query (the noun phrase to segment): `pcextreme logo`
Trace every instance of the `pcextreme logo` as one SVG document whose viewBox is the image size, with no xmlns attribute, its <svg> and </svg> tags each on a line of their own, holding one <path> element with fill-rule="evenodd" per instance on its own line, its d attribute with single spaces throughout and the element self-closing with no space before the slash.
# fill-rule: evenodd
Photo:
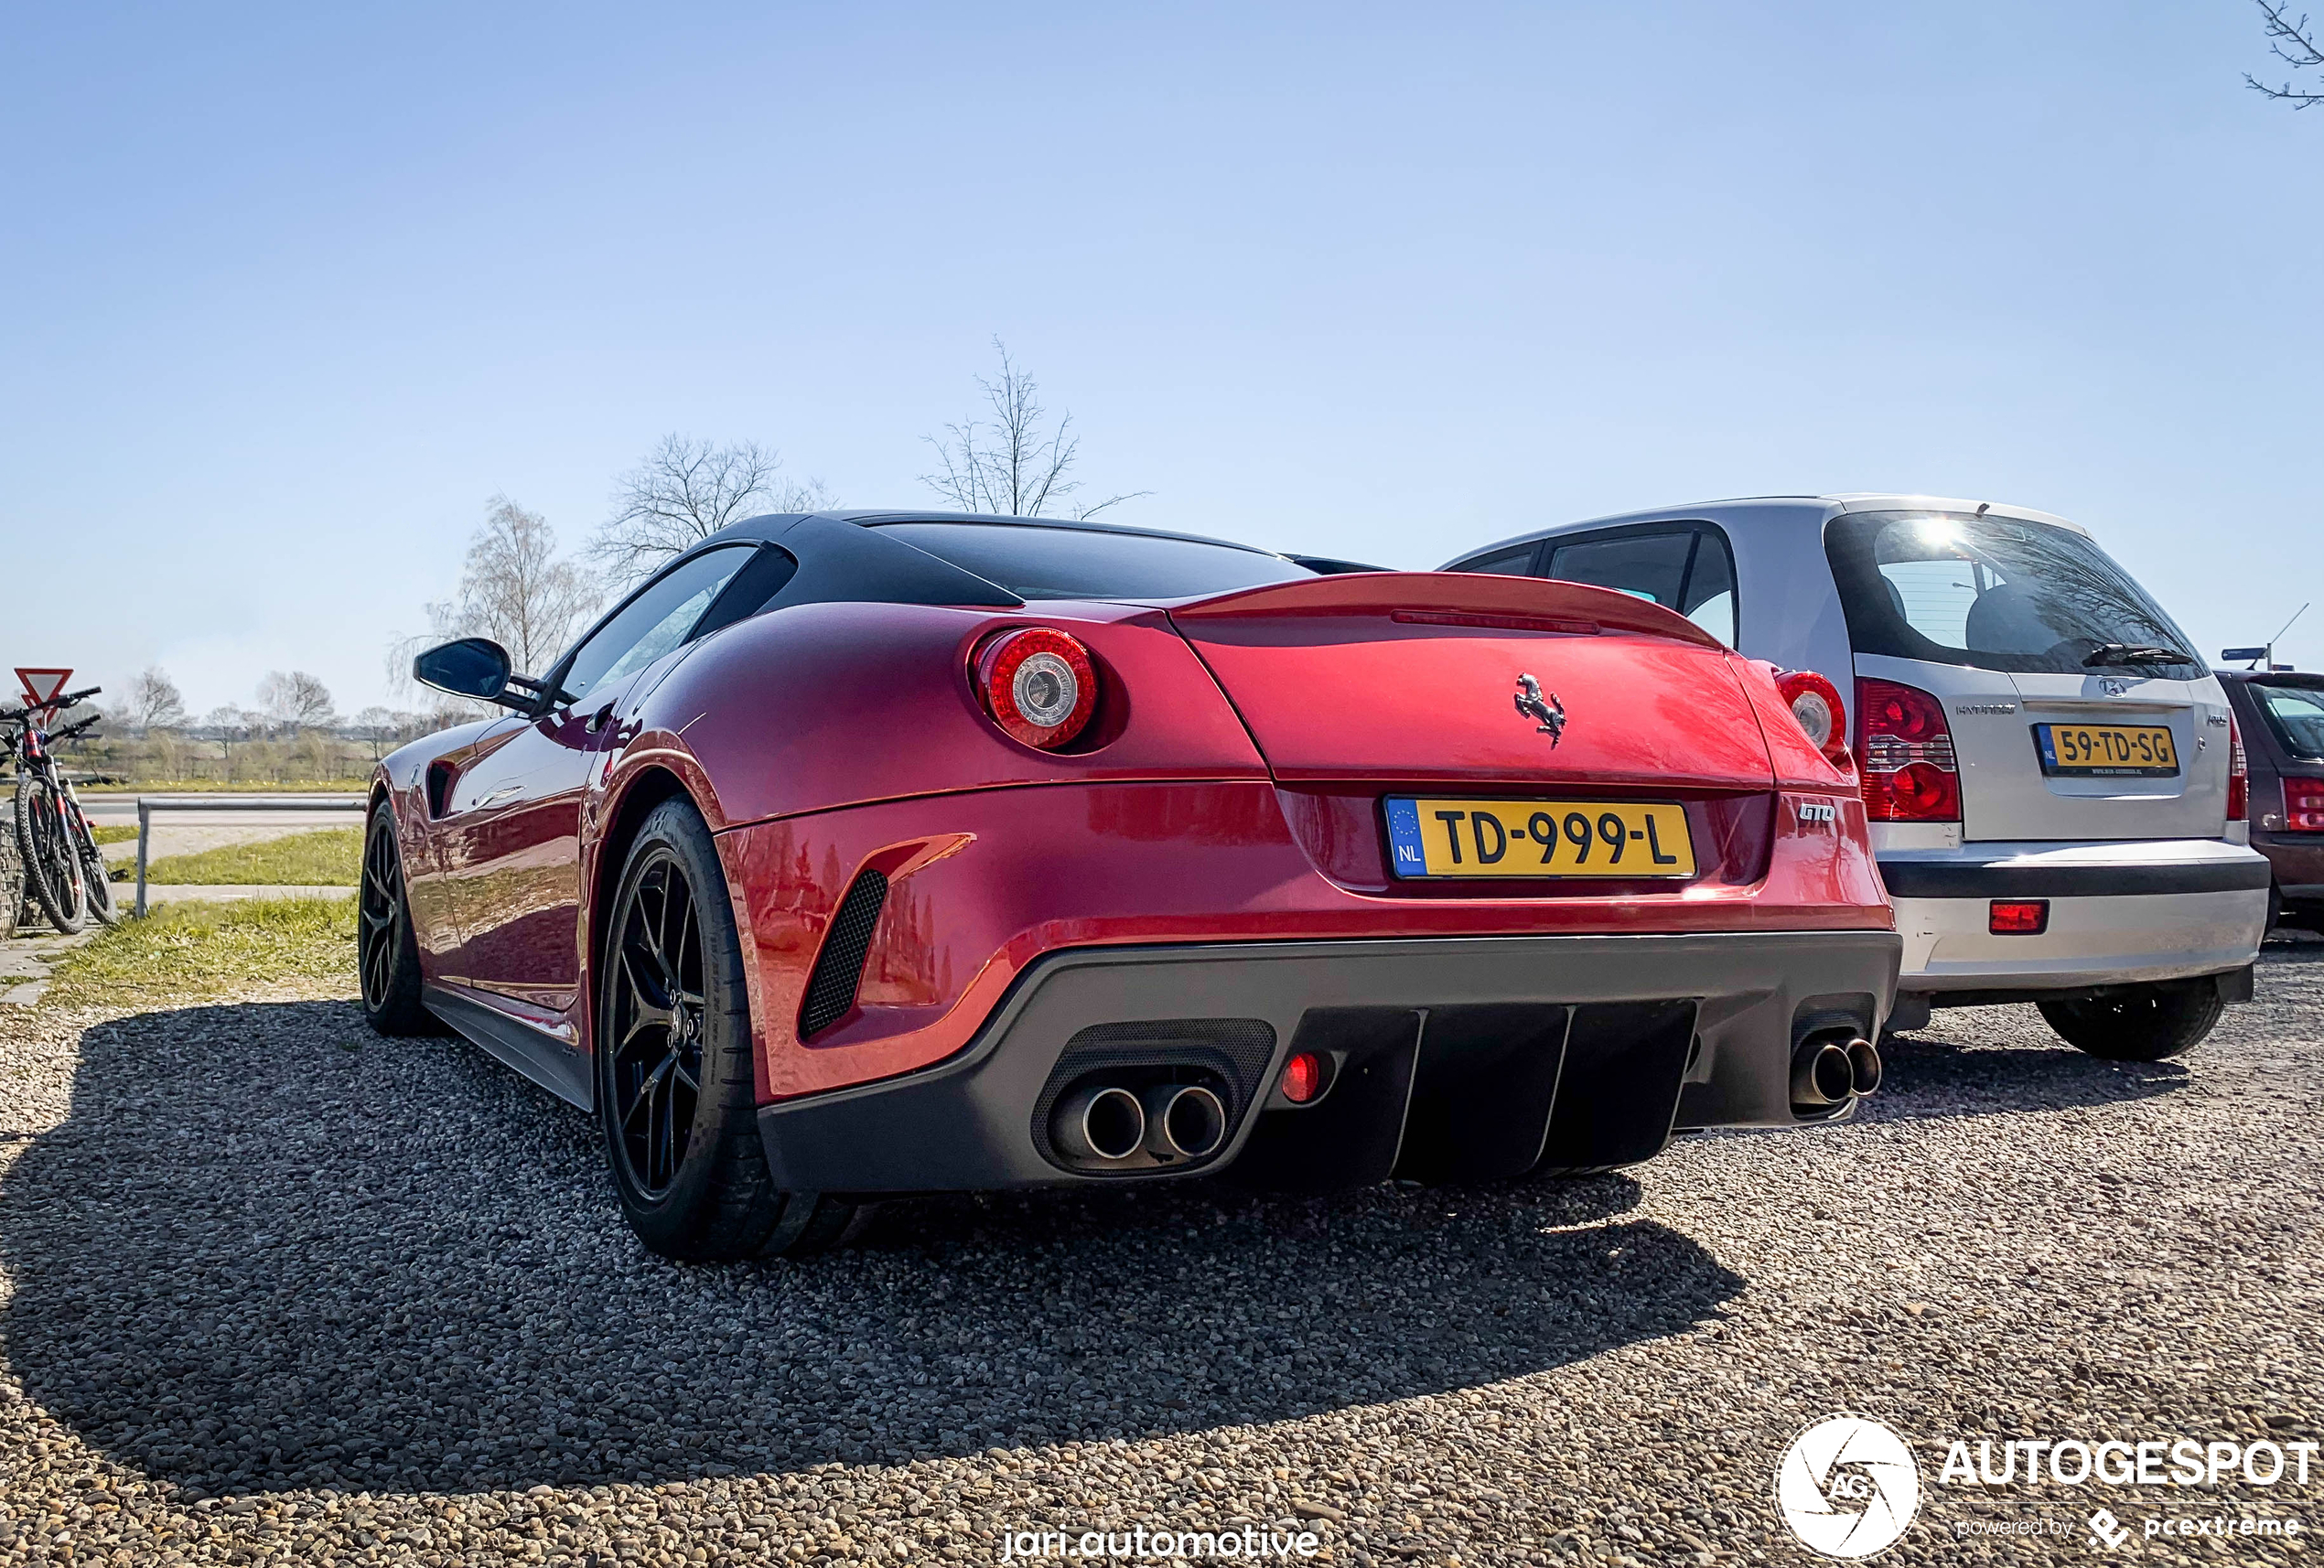
<svg viewBox="0 0 2324 1568">
<path fill-rule="evenodd" d="M 1909 1447 L 1894 1431 L 1877 1421 L 1848 1415 L 1833 1415 L 1810 1425 L 1794 1439 L 1781 1460 L 1776 1479 L 1776 1504 L 1791 1530 L 1811 1551 L 1834 1559 L 1857 1560 L 1871 1558 L 1896 1541 L 1911 1523 L 1921 1501 L 1921 1475 Z"/>
</svg>

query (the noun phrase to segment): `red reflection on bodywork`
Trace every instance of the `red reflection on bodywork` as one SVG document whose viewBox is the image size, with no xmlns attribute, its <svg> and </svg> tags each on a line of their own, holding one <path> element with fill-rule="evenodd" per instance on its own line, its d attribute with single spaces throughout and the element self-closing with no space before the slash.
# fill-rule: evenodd
<svg viewBox="0 0 2324 1568">
<path fill-rule="evenodd" d="M 1891 918 L 1865 843 L 1860 802 L 1845 801 L 1836 831 L 1775 841 L 1761 875 L 1740 885 L 1701 880 L 1683 889 L 1535 889 L 1522 897 L 1407 897 L 1344 886 L 1321 872 L 1292 832 L 1270 784 L 1110 784 L 994 790 L 856 808 L 733 830 L 719 840 L 743 906 L 763 1100 L 838 1088 L 927 1067 L 968 1046 L 1017 974 L 1049 950 L 1114 944 L 1550 933 L 1888 929 Z M 868 987 L 855 1013 L 804 1047 L 791 1032 L 808 972 L 825 926 L 858 869 L 903 846 L 944 842 L 949 835 L 970 840 L 941 858 L 923 859 L 897 884 L 911 890 L 910 915 L 898 917 L 878 997 Z M 1748 856 L 1769 841 L 1767 797 L 1734 805 L 1721 857 Z"/>
</svg>

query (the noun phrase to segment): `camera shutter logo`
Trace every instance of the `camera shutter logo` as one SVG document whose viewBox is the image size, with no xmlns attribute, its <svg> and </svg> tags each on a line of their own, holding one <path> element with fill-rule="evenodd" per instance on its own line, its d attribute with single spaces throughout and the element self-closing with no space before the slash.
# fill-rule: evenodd
<svg viewBox="0 0 2324 1568">
<path fill-rule="evenodd" d="M 1886 1424 L 1862 1418 L 1838 1414 L 1818 1422 L 1801 1433 L 1785 1452 L 1777 1475 L 1776 1501 L 1789 1527 L 1803 1544 L 1824 1556 L 1851 1560 L 1870 1558 L 1901 1537 L 1916 1514 L 1921 1493 L 1917 1464 L 1905 1442 Z"/>
</svg>

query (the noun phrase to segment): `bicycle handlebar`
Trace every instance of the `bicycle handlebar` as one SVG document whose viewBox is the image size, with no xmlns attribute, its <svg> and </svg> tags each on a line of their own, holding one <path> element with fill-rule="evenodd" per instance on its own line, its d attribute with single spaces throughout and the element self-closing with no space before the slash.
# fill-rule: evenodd
<svg viewBox="0 0 2324 1568">
<path fill-rule="evenodd" d="M 102 692 L 102 686 L 91 687 L 62 694 L 45 703 L 37 703 L 0 709 L 0 722 L 27 720 L 36 712 L 58 713 Z"/>
<path fill-rule="evenodd" d="M 100 722 L 102 715 L 92 714 L 71 725 L 51 733 L 48 737 L 50 743 L 59 743 L 72 737 Z"/>
</svg>

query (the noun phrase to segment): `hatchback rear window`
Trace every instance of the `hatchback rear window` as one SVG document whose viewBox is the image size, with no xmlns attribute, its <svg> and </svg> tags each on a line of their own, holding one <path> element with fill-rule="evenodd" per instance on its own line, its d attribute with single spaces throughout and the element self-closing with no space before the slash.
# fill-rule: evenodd
<svg viewBox="0 0 2324 1568">
<path fill-rule="evenodd" d="M 2248 690 L 2287 754 L 2304 759 L 2324 759 L 2324 689 L 2305 684 L 2292 685 L 2253 681 Z"/>
<path fill-rule="evenodd" d="M 2068 529 L 2004 517 L 1948 513 L 1877 512 L 1845 515 L 1829 524 L 1825 541 L 1856 652 L 2007 671 L 2082 673 L 2111 668 L 2191 680 L 2205 671 L 2187 638 L 2137 583 L 2088 538 Z"/>
<path fill-rule="evenodd" d="M 1182 598 L 1316 576 L 1310 570 L 1264 552 L 1195 540 L 1041 525 L 909 522 L 879 525 L 879 530 L 1027 599 Z"/>
</svg>

